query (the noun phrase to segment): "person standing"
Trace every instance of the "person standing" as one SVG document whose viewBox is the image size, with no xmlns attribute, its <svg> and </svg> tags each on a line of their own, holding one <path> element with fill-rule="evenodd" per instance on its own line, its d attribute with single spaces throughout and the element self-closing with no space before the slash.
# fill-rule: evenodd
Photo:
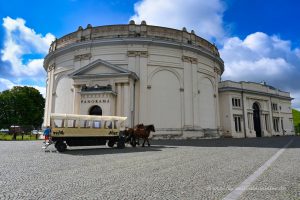
<svg viewBox="0 0 300 200">
<path fill-rule="evenodd" d="M 51 130 L 49 126 L 48 125 L 44 131 L 44 134 L 43 134 L 45 138 L 44 144 L 45 142 L 46 144 L 49 143 L 49 139 L 51 132 Z"/>
</svg>

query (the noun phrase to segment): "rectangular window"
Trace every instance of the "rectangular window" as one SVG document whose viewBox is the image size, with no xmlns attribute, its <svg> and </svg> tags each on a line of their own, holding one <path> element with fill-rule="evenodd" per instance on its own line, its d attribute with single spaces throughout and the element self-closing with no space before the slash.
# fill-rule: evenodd
<svg viewBox="0 0 300 200">
<path fill-rule="evenodd" d="M 276 103 L 272 103 L 272 110 L 274 111 L 278 111 L 278 105 Z"/>
<path fill-rule="evenodd" d="M 252 114 L 248 113 L 248 127 L 251 131 L 252 128 L 251 123 L 253 120 L 253 116 L 251 119 L 251 115 Z"/>
<path fill-rule="evenodd" d="M 241 107 L 241 100 L 238 98 L 232 98 L 232 106 L 235 107 Z"/>
<path fill-rule="evenodd" d="M 235 116 L 237 115 L 234 116 L 235 130 L 237 132 L 241 132 L 241 116 Z"/>
<path fill-rule="evenodd" d="M 265 129 L 268 130 L 268 115 L 265 115 Z"/>
<path fill-rule="evenodd" d="M 275 131 L 275 132 L 279 132 L 279 118 L 278 117 L 274 117 L 273 120 L 273 127 Z"/>
</svg>

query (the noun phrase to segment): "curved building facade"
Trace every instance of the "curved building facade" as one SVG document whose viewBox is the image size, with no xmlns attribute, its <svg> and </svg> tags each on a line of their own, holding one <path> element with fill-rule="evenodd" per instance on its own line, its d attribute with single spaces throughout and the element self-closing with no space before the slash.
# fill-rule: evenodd
<svg viewBox="0 0 300 200">
<path fill-rule="evenodd" d="M 218 90 L 218 85 L 220 77 L 224 70 L 224 65 L 215 45 L 196 35 L 193 30 L 190 34 L 185 28 L 181 30 L 147 25 L 144 21 L 137 25 L 132 20 L 129 24 L 93 27 L 89 25 L 84 29 L 80 26 L 77 31 L 56 40 L 52 43 L 44 62 L 44 67 L 47 72 L 47 88 L 44 125 L 50 124 L 49 113 L 63 113 L 109 115 L 127 116 L 126 126 L 131 127 L 139 123 L 154 124 L 156 128 L 156 135 L 166 135 L 200 137 L 206 134 L 218 134 L 220 128 Z"/>
</svg>

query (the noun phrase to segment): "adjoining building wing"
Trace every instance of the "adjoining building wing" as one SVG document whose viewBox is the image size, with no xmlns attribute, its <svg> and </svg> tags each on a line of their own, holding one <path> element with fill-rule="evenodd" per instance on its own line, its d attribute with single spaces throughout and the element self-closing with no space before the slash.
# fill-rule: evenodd
<svg viewBox="0 0 300 200">
<path fill-rule="evenodd" d="M 292 113 L 291 102 L 292 98 L 288 92 L 284 92 L 277 89 L 264 83 L 242 82 L 224 81 L 219 84 L 220 119 L 223 135 L 229 137 L 263 137 L 277 135 L 294 135 L 294 130 Z"/>
</svg>

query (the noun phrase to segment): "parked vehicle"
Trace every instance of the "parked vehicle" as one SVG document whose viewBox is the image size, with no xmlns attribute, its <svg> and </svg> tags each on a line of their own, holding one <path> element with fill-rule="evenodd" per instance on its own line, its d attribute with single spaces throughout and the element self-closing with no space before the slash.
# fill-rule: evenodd
<svg viewBox="0 0 300 200">
<path fill-rule="evenodd" d="M 4 128 L 0 129 L 0 133 L 5 134 L 9 134 L 9 129 L 2 129 Z"/>
<path fill-rule="evenodd" d="M 50 125 L 52 130 L 51 139 L 55 146 L 58 151 L 62 152 L 66 150 L 68 146 L 83 146 L 104 145 L 107 143 L 109 147 L 113 147 L 116 143 L 118 148 L 125 148 L 125 137 L 123 134 L 122 129 L 125 130 L 124 122 L 128 117 L 112 116 L 103 116 L 87 115 L 65 114 L 52 113 L 50 116 Z"/>
</svg>

